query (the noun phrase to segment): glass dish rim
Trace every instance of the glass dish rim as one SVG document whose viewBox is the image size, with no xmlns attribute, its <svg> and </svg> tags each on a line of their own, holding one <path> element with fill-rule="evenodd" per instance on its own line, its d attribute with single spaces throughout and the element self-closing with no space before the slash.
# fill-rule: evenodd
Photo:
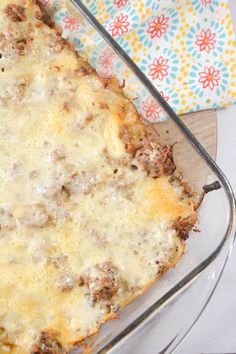
<svg viewBox="0 0 236 354">
<path fill-rule="evenodd" d="M 230 208 L 230 211 L 228 227 L 222 240 L 215 250 L 203 261 L 166 293 L 159 299 L 155 302 L 122 331 L 100 349 L 98 353 L 103 353 L 113 348 L 115 345 L 126 337 L 145 322 L 159 308 L 187 286 L 207 268 L 217 257 L 226 245 L 226 241 L 231 239 L 230 247 L 229 245 L 227 255 L 221 273 L 221 275 L 228 259 L 236 234 L 236 202 L 233 190 L 228 180 L 216 163 L 210 156 L 204 148 L 166 101 L 146 76 L 130 57 L 114 39 L 83 3 L 82 0 L 69 0 L 82 14 L 92 26 L 95 29 L 136 76 L 154 99 L 157 100 L 160 105 L 167 114 L 170 119 L 175 123 L 199 155 L 207 164 L 212 171 L 218 178 L 227 196 Z M 206 303 L 197 317 L 193 324 L 194 324 L 206 306 Z M 211 294 L 212 295 L 217 284 L 216 284 Z"/>
</svg>

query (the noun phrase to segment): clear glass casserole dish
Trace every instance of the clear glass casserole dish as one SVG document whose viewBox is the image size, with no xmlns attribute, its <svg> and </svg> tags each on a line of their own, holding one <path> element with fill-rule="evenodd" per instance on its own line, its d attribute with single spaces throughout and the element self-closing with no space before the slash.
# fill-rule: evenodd
<svg viewBox="0 0 236 354">
<path fill-rule="evenodd" d="M 143 353 L 146 348 L 148 338 L 150 353 L 168 353 L 174 350 L 198 318 L 208 302 L 219 280 L 228 257 L 233 243 L 236 228 L 235 201 L 232 190 L 226 178 L 215 163 L 151 83 L 122 49 L 92 15 L 80 0 L 68 0 L 66 4 L 68 12 L 78 19 L 83 33 L 88 39 L 88 45 L 79 52 L 100 72 L 98 56 L 108 53 L 113 56 L 114 65 L 112 69 L 112 75 L 120 79 L 121 83 L 125 83 L 125 92 L 133 101 L 139 112 L 144 116 L 145 112 L 143 103 L 145 97 L 158 105 L 159 123 L 153 125 L 152 132 L 158 135 L 159 140 L 173 144 L 177 142 L 174 151 L 174 158 L 179 171 L 183 173 L 185 179 L 192 185 L 193 189 L 200 192 L 204 184 L 219 180 L 222 187 L 219 191 L 207 195 L 199 211 L 199 233 L 192 234 L 187 242 L 186 254 L 174 270 L 170 270 L 162 279 L 157 282 L 144 294 L 135 300 L 120 313 L 120 319 L 111 321 L 103 326 L 98 334 L 89 339 L 89 343 L 92 347 L 92 353 L 130 353 L 133 349 L 137 353 Z M 80 353 L 79 349 L 73 350 L 73 354 Z M 57 19 L 57 14 L 55 9 L 55 19 Z M 145 341 L 140 340 L 145 335 Z M 136 340 L 139 336 L 138 347 Z"/>
</svg>

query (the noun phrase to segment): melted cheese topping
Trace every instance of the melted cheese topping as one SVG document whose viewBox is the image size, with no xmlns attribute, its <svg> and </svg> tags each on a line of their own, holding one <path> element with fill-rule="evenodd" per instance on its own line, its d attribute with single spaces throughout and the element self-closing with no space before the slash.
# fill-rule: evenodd
<svg viewBox="0 0 236 354">
<path fill-rule="evenodd" d="M 88 301 L 88 288 L 78 284 L 77 279 L 95 266 L 112 259 L 120 281 L 120 290 L 114 295 L 116 303 L 121 306 L 155 279 L 161 266 L 171 267 L 183 252 L 183 244 L 171 226 L 176 217 L 187 217 L 193 213 L 191 200 L 183 197 L 181 186 L 174 187 L 166 176 L 158 179 L 148 178 L 144 172 L 130 169 L 129 165 L 120 163 L 130 158 L 119 135 L 122 120 L 127 119 L 130 124 L 136 124 L 139 118 L 131 103 L 121 94 L 107 87 L 96 74 L 80 75 L 81 67 L 90 69 L 67 45 L 61 43 L 61 37 L 35 17 L 35 13 L 40 10 L 30 1 L 18 0 L 13 3 L 24 5 L 27 19 L 21 22 L 14 22 L 4 12 L 5 7 L 13 1 L 2 0 L 0 6 L 0 60 L 2 69 L 0 83 L 0 265 L 1 272 L 0 291 L 0 326 L 7 332 L 8 342 L 14 345 L 13 349 L 0 341 L 1 354 L 5 347 L 13 353 L 29 353 L 41 330 L 53 330 L 62 344 L 68 346 L 96 331 L 107 315 L 103 301 Z M 19 42 L 24 48 L 22 53 L 19 47 Z"/>
</svg>

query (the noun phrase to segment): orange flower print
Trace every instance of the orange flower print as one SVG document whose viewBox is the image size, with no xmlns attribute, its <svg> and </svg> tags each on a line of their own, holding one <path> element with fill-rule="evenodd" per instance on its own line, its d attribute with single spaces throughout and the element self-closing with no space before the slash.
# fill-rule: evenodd
<svg viewBox="0 0 236 354">
<path fill-rule="evenodd" d="M 79 29 L 80 25 L 78 19 L 71 17 L 65 17 L 63 20 L 64 24 L 64 28 L 70 30 L 68 31 L 72 32 Z"/>
<path fill-rule="evenodd" d="M 212 1 L 210 0 L 201 0 L 201 2 L 203 6 L 207 6 L 207 5 L 211 4 Z"/>
<path fill-rule="evenodd" d="M 98 71 L 101 76 L 107 78 L 112 76 L 114 70 L 113 63 L 115 56 L 115 55 L 114 51 L 109 48 L 106 48 L 106 49 L 102 51 L 100 56 L 98 58 L 98 62 L 97 60 L 98 66 Z"/>
<path fill-rule="evenodd" d="M 213 66 L 209 66 L 211 67 L 205 67 L 203 72 L 200 72 L 199 75 L 199 81 L 197 82 L 201 83 L 203 88 L 205 89 L 209 87 L 212 92 L 216 86 L 217 87 L 219 86 L 220 76 L 220 70 L 215 69 Z"/>
<path fill-rule="evenodd" d="M 202 29 L 200 35 L 196 35 L 196 40 L 195 44 L 199 47 L 200 51 L 205 51 L 208 53 L 210 53 L 210 51 L 215 49 L 215 45 L 216 41 L 215 36 L 216 38 L 216 33 L 211 32 L 210 28 L 206 30 Z"/>
<path fill-rule="evenodd" d="M 151 96 L 150 96 L 143 102 L 142 107 L 142 108 L 145 113 L 145 117 L 148 121 L 153 122 L 157 121 L 160 117 L 160 115 L 162 111 L 162 109 L 158 102 Z M 167 101 L 169 100 L 169 97 L 165 95 L 163 91 L 160 92 L 160 93 L 163 98 Z"/>
<path fill-rule="evenodd" d="M 98 63 L 104 66 L 109 66 L 113 63 L 112 62 L 115 55 L 114 52 L 112 52 L 108 50 L 107 50 L 102 53 L 102 54 L 98 59 Z"/>
<path fill-rule="evenodd" d="M 168 63 L 168 59 L 165 59 L 162 55 L 160 58 L 156 58 L 152 61 L 154 62 L 148 66 L 149 70 L 149 74 L 152 78 L 154 80 L 158 78 L 159 80 L 163 80 L 168 74 L 169 65 L 166 63 Z"/>
<path fill-rule="evenodd" d="M 155 37 L 159 38 L 164 34 L 167 32 L 168 26 L 169 17 L 166 17 L 163 15 L 159 16 L 157 16 L 154 20 L 150 22 L 147 31 L 151 36 L 151 38 L 155 38 Z"/>
<path fill-rule="evenodd" d="M 113 1 L 114 5 L 115 5 L 119 8 L 123 7 L 124 6 L 128 3 L 128 0 L 115 0 Z"/>
<path fill-rule="evenodd" d="M 128 15 L 119 14 L 115 19 L 110 25 L 108 30 L 111 32 L 113 37 L 118 36 L 116 35 L 121 36 L 128 31 L 129 22 L 127 21 L 128 17 Z"/>
</svg>

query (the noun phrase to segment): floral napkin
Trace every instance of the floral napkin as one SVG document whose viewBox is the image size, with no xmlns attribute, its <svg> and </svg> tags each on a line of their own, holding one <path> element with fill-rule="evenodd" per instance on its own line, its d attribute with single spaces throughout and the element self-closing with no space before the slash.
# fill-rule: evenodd
<svg viewBox="0 0 236 354">
<path fill-rule="evenodd" d="M 157 88 L 163 96 L 178 113 L 184 113 L 203 109 L 218 108 L 236 103 L 236 60 L 235 42 L 228 1 L 221 0 L 84 0 L 84 3 L 122 47 L 132 58 Z M 86 38 L 81 35 L 83 31 L 83 24 L 66 10 L 64 0 L 41 0 L 44 6 L 56 8 L 56 19 L 65 31 L 67 36 L 76 44 L 79 50 L 86 45 Z M 115 58 L 111 51 L 105 50 L 96 60 L 96 68 L 103 76 L 109 76 L 112 72 Z M 159 119 L 158 104 L 148 96 L 142 103 L 143 112 L 149 120 L 154 121 Z"/>
</svg>

